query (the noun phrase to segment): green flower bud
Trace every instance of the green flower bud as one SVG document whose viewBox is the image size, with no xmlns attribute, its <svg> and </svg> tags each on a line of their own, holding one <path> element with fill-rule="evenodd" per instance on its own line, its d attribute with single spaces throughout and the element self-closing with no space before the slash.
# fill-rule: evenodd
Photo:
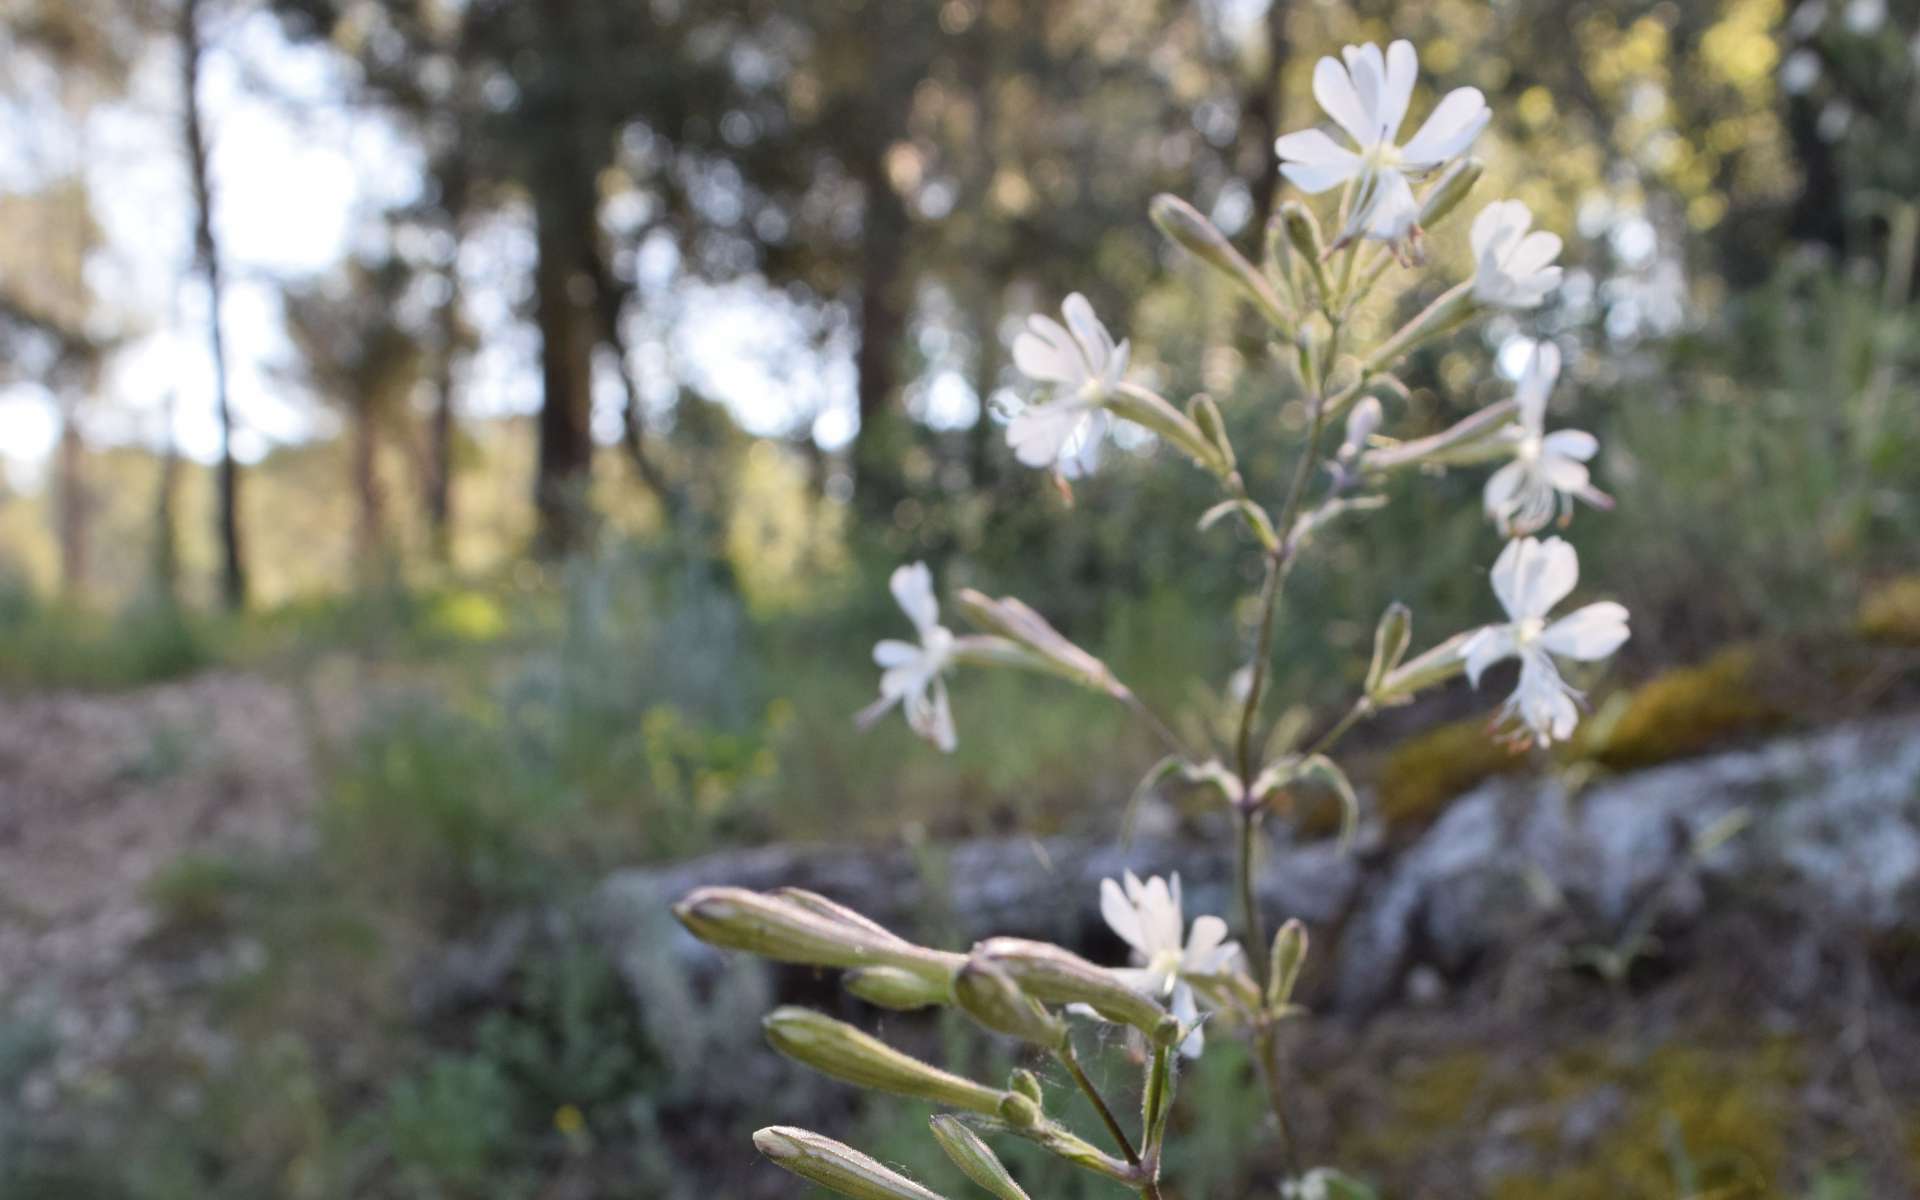
<svg viewBox="0 0 1920 1200">
<path fill-rule="evenodd" d="M 1128 693 L 1103 662 L 1070 641 L 1033 608 L 1014 597 L 993 598 L 973 589 L 962 589 L 956 598 L 958 607 L 972 623 L 1018 648 L 1021 658 L 1000 660 L 1006 664 L 1024 666 L 1054 674 L 1076 684 L 1122 698 Z M 956 641 L 956 657 L 960 644 L 965 638 Z"/>
<path fill-rule="evenodd" d="M 1210 396 L 1202 393 L 1191 397 L 1188 406 L 1188 415 L 1204 436 L 1216 446 L 1228 469 L 1232 470 L 1236 463 L 1236 457 L 1225 428 L 1223 417 L 1217 405 Z"/>
<path fill-rule="evenodd" d="M 1004 970 L 1026 993 L 1047 1004 L 1085 1003 L 1109 1020 L 1134 1026 L 1157 1045 L 1169 1045 L 1180 1035 L 1179 1021 L 1154 1001 L 1122 983 L 1108 971 L 1060 947 L 1020 938 L 993 938 L 976 945 L 973 960 L 983 960 Z"/>
<path fill-rule="evenodd" d="M 1160 194 L 1151 201 L 1150 210 L 1151 219 L 1172 241 L 1219 272 L 1248 296 L 1275 327 L 1286 333 L 1292 323 L 1283 303 L 1266 280 L 1209 220 L 1185 201 L 1168 194 Z"/>
<path fill-rule="evenodd" d="M 1137 385 L 1122 383 L 1109 398 L 1108 407 L 1114 414 L 1150 430 L 1173 444 L 1206 469 L 1224 477 L 1231 469 L 1215 444 L 1205 436 L 1195 423 L 1162 397 Z"/>
<path fill-rule="evenodd" d="M 1051 1049 L 1058 1049 L 1065 1044 L 1068 1034 L 1067 1026 L 1022 989 L 1006 971 L 976 955 L 955 975 L 952 985 L 956 1006 L 984 1027 Z"/>
<path fill-rule="evenodd" d="M 1387 673 L 1369 697 L 1377 704 L 1399 704 L 1411 699 L 1417 692 L 1444 682 L 1463 672 L 1465 664 L 1462 649 L 1473 631 L 1458 634 Z"/>
<path fill-rule="evenodd" d="M 1510 422 L 1517 408 L 1512 399 L 1489 405 L 1440 432 L 1426 437 L 1367 450 L 1360 458 L 1359 471 L 1368 474 L 1380 474 L 1413 466 L 1448 466 L 1475 463 L 1510 453 L 1512 445 L 1496 437 Z"/>
<path fill-rule="evenodd" d="M 1043 1112 L 1039 1104 L 1025 1095 L 1009 1092 L 1003 1098 L 999 1114 L 1000 1118 L 1015 1128 L 1025 1130 L 1033 1128 L 1042 1122 Z"/>
<path fill-rule="evenodd" d="M 911 1011 L 948 1003 L 951 999 L 951 986 L 896 967 L 868 967 L 849 971 L 842 978 L 842 985 L 850 993 L 876 1006 L 896 1011 Z"/>
<path fill-rule="evenodd" d="M 1269 280 L 1274 286 L 1291 294 L 1294 288 L 1292 272 L 1295 257 L 1289 238 L 1285 213 L 1277 207 L 1269 215 L 1264 229 L 1263 246 L 1263 267 Z"/>
<path fill-rule="evenodd" d="M 1325 270 L 1326 249 L 1318 223 L 1310 209 L 1296 199 L 1282 204 L 1279 214 L 1288 243 L 1310 274 L 1320 303 L 1326 303 L 1333 292 Z"/>
<path fill-rule="evenodd" d="M 970 1179 L 999 1200 L 1030 1200 L 987 1144 L 981 1138 L 958 1119 L 948 1114 L 940 1114 L 931 1118 L 930 1126 L 935 1139 L 950 1160 Z"/>
<path fill-rule="evenodd" d="M 756 1148 L 774 1164 L 841 1195 L 858 1200 L 943 1200 L 939 1195 L 886 1168 L 868 1156 L 845 1145 L 806 1130 L 793 1127 L 768 1127 L 753 1134 Z"/>
<path fill-rule="evenodd" d="M 1484 161 L 1470 157 L 1461 159 L 1452 164 L 1432 186 L 1421 203 L 1418 225 L 1429 230 L 1452 213 L 1473 189 L 1484 172 Z"/>
<path fill-rule="evenodd" d="M 922 1062 L 845 1023 L 807 1009 L 789 1006 L 778 1008 L 762 1020 L 767 1040 L 778 1052 L 828 1076 L 864 1088 L 926 1100 L 987 1115 L 997 1115 L 1007 1094 Z"/>
<path fill-rule="evenodd" d="M 789 902 L 834 921 L 897 943 L 910 944 L 870 918 L 821 894 L 797 887 L 781 887 L 766 894 L 772 898 Z"/>
<path fill-rule="evenodd" d="M 1288 1007 L 1302 967 L 1308 947 L 1308 937 L 1304 926 L 1298 919 L 1290 919 L 1277 931 L 1272 944 L 1266 1005 L 1269 1012 L 1278 1015 Z"/>
<path fill-rule="evenodd" d="M 1044 1106 L 1044 1092 L 1038 1077 L 1031 1071 L 1024 1068 L 1016 1068 L 1011 1073 L 1009 1079 L 1009 1089 L 1014 1092 L 1029 1099 L 1037 1106 Z"/>
<path fill-rule="evenodd" d="M 918 948 L 890 934 L 878 933 L 822 915 L 793 902 L 739 888 L 709 887 L 695 890 L 673 908 L 674 915 L 693 935 L 722 948 L 744 950 L 778 961 L 834 967 L 895 966 L 933 980 L 944 980 L 963 960 L 962 956 Z"/>
<path fill-rule="evenodd" d="M 1384 612 L 1376 627 L 1372 657 L 1363 689 L 1370 698 L 1375 693 L 1386 674 L 1399 666 L 1410 644 L 1412 611 L 1405 605 L 1394 601 Z"/>
<path fill-rule="evenodd" d="M 1368 356 L 1365 363 L 1363 375 L 1386 369 L 1417 347 L 1454 329 L 1475 314 L 1476 306 L 1472 293 L 1474 284 L 1469 280 L 1445 292 Z"/>
</svg>

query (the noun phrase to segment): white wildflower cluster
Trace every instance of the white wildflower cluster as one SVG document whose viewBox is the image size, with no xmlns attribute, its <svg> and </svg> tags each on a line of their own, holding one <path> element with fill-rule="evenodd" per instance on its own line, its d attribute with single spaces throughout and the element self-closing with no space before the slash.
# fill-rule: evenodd
<svg viewBox="0 0 1920 1200">
<path fill-rule="evenodd" d="M 1198 1056 L 1214 1030 L 1245 1037 L 1280 1117 L 1286 1093 L 1277 1030 L 1302 1011 L 1292 1000 L 1307 948 L 1306 930 L 1291 920 L 1268 938 L 1254 885 L 1255 839 L 1263 817 L 1301 791 L 1337 797 L 1351 826 L 1358 799 L 1331 753 L 1344 733 L 1374 713 L 1464 673 L 1475 686 L 1494 663 L 1518 660 L 1517 684 L 1497 718 L 1519 741 L 1549 745 L 1574 733 L 1580 696 L 1560 675 L 1561 662 L 1604 660 L 1628 639 L 1628 611 L 1606 600 L 1553 616 L 1579 583 L 1578 554 L 1564 539 L 1535 535 L 1571 520 L 1576 504 L 1611 507 L 1589 475 L 1599 442 L 1583 430 L 1548 430 L 1547 405 L 1562 364 L 1556 343 L 1536 343 L 1512 396 L 1425 437 L 1394 438 L 1387 406 L 1407 390 L 1394 373 L 1409 354 L 1488 312 L 1537 309 L 1561 283 L 1560 244 L 1518 199 L 1487 203 L 1467 229 L 1473 272 L 1368 348 L 1356 313 L 1387 270 L 1425 265 L 1428 236 L 1460 207 L 1484 172 L 1469 152 L 1492 116 L 1477 89 L 1448 91 L 1405 142 L 1400 137 L 1418 86 L 1418 55 L 1405 40 L 1321 58 L 1313 74 L 1313 95 L 1346 142 L 1312 128 L 1277 139 L 1281 174 L 1304 194 L 1340 193 L 1333 238 L 1301 200 L 1287 199 L 1269 218 L 1258 266 L 1185 201 L 1159 196 L 1151 216 L 1170 239 L 1223 278 L 1257 310 L 1310 418 L 1290 480 L 1262 500 L 1266 482 L 1244 478 L 1218 406 L 1203 394 L 1180 406 L 1127 376 L 1133 355 L 1077 292 L 1062 303 L 1062 322 L 1036 313 L 1012 345 L 1014 363 L 1041 391 L 1010 419 L 1007 442 L 1021 464 L 1062 473 L 1092 471 L 1110 427 L 1129 422 L 1215 479 L 1221 499 L 1197 519 L 1200 530 L 1231 520 L 1258 545 L 1264 572 L 1255 645 L 1230 690 L 1232 733 L 1168 723 L 1099 661 L 1018 600 L 961 591 L 957 608 L 980 632 L 958 636 L 941 623 L 931 572 L 919 562 L 895 570 L 890 588 L 919 638 L 878 642 L 879 698 L 858 716 L 864 728 L 898 705 L 913 731 L 948 752 L 958 743 L 945 677 L 959 667 L 1015 667 L 1052 675 L 1122 702 L 1168 749 L 1142 789 L 1174 777 L 1218 795 L 1237 831 L 1237 931 L 1211 913 L 1186 922 L 1180 876 L 1104 879 L 1098 909 L 1132 957 L 1128 965 L 1100 967 L 1057 945 L 992 937 L 961 953 L 924 948 L 812 892 L 702 888 L 675 909 L 684 925 L 708 942 L 785 961 L 845 969 L 847 990 L 880 1007 L 948 1006 L 1055 1059 L 1103 1121 L 1111 1148 L 1099 1148 L 1047 1113 L 1045 1090 L 1024 1070 L 997 1089 L 916 1061 L 852 1027 L 803 1009 L 779 1009 L 766 1020 L 775 1049 L 835 1078 L 956 1109 L 933 1119 L 933 1136 L 963 1172 L 1003 1200 L 1026 1196 L 982 1136 L 1015 1136 L 1155 1200 L 1179 1057 Z M 1464 631 L 1411 656 L 1412 615 L 1397 603 L 1380 619 L 1365 680 L 1348 711 L 1309 741 L 1262 717 L 1279 597 L 1296 562 L 1327 523 L 1381 508 L 1395 476 L 1465 466 L 1491 467 L 1481 504 L 1505 544 L 1491 568 L 1491 587 L 1507 620 Z M 775 1126 L 756 1139 L 773 1162 L 847 1196 L 925 1198 L 934 1194 L 852 1149 L 803 1130 Z M 1076 1061 L 1072 1016 L 1126 1026 L 1145 1066 L 1136 1142 Z M 1323 1193 L 1337 1174 L 1320 1167 L 1290 1181 L 1286 1195 Z"/>
</svg>

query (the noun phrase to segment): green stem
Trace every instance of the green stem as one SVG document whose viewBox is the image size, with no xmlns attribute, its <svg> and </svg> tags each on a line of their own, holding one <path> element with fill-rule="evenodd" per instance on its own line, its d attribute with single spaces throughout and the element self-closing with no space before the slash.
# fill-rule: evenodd
<svg viewBox="0 0 1920 1200">
<path fill-rule="evenodd" d="M 1130 1165 L 1136 1167 L 1141 1166 L 1141 1161 L 1129 1138 L 1092 1082 L 1081 1067 L 1070 1044 L 1055 1052 L 1055 1057 L 1065 1068 L 1075 1083 L 1091 1104 Z"/>
<path fill-rule="evenodd" d="M 1243 806 L 1240 810 L 1236 879 L 1243 926 L 1243 947 L 1248 956 L 1256 982 L 1263 991 L 1267 987 L 1269 968 L 1269 949 L 1254 884 L 1255 841 L 1262 810 L 1255 806 Z"/>
<path fill-rule="evenodd" d="M 1300 1172 L 1297 1150 L 1286 1114 L 1285 1092 L 1281 1084 L 1275 1059 L 1277 1049 L 1274 1026 L 1270 1020 L 1263 1018 L 1256 1040 L 1256 1055 L 1258 1068 L 1266 1090 L 1269 1106 L 1277 1125 L 1283 1158 L 1288 1176 L 1297 1176 Z"/>
<path fill-rule="evenodd" d="M 1317 739 L 1305 753 L 1305 758 L 1326 753 L 1338 742 L 1340 738 L 1362 719 L 1373 711 L 1372 706 L 1364 698 L 1355 703 L 1340 720 Z"/>
</svg>

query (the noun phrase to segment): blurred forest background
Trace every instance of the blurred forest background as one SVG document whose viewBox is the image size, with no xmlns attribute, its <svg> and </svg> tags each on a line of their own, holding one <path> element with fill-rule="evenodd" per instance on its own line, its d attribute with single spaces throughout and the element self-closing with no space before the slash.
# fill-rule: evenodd
<svg viewBox="0 0 1920 1200">
<path fill-rule="evenodd" d="M 1312 61 L 1351 40 L 1413 39 L 1428 88 L 1478 85 L 1494 108 L 1478 205 L 1515 195 L 1568 241 L 1566 285 L 1542 308 L 1420 352 L 1398 429 L 1438 428 L 1507 391 L 1535 338 L 1568 351 L 1556 422 L 1597 432 L 1613 515 L 1576 518 L 1589 579 L 1631 607 L 1635 637 L 1596 693 L 1592 733 L 1546 769 L 1586 778 L 1913 704 L 1920 609 L 1920 6 L 1908 0 L 228 0 L 6 0 L 0 45 L 0 996 L 0 1193 L 9 1196 L 690 1196 L 723 1178 L 756 1195 L 739 1130 L 773 1117 L 736 1089 L 713 1117 L 702 1088 L 762 1053 L 739 1011 L 677 991 L 638 1007 L 606 954 L 552 926 L 608 872 L 743 846 L 839 837 L 936 863 L 942 845 L 1002 832 L 1111 837 L 1150 754 L 1098 701 L 1019 679 L 967 678 L 955 691 L 961 750 L 943 759 L 891 723 L 861 739 L 848 719 L 874 692 L 869 645 L 902 629 L 883 582 L 896 563 L 925 558 L 943 585 L 1022 595 L 1146 694 L 1203 705 L 1245 653 L 1249 558 L 1234 532 L 1193 533 L 1207 481 L 1147 439 L 1120 440 L 1070 499 L 1006 450 L 1000 404 L 1024 391 L 1007 349 L 1023 318 L 1083 290 L 1163 394 L 1218 398 L 1252 477 L 1278 476 L 1305 417 L 1233 296 L 1166 246 L 1145 217 L 1153 193 L 1176 192 L 1250 248 L 1279 188 L 1273 137 L 1314 123 Z M 1749 1098 L 1804 1081 L 1786 1030 L 1768 1027 L 1729 1061 L 1640 1057 L 1635 1078 L 1669 1099 L 1599 1173 L 1498 1195 L 1698 1195 L 1730 1154 L 1749 1193 L 1867 1197 L 1920 1186 L 1920 1101 L 1884 1090 L 1870 1153 Z M 1322 714 L 1349 692 L 1385 603 L 1410 603 L 1422 643 L 1489 618 L 1477 475 L 1422 480 L 1359 532 L 1328 535 L 1276 646 L 1284 700 Z M 1479 749 L 1485 697 L 1457 688 L 1362 734 L 1371 819 L 1388 845 L 1487 774 L 1543 766 Z M 1386 1103 L 1400 1122 L 1445 1122 L 1469 1065 L 1443 1058 L 1445 1073 Z M 1914 1035 L 1920 983 L 1911 923 L 1884 981 Z M 1432 273 L 1382 289 L 1369 319 L 1390 322 L 1439 290 Z M 1231 1110 L 1245 1063 L 1207 1066 L 1194 1088 Z M 532 921 L 507 972 L 486 968 L 503 922 Z M 1431 239 L 1447 278 L 1465 270 L 1464 221 Z M 1432 1148 L 1381 1136 L 1342 1152 L 1389 1161 Z M 1256 1144 L 1252 1118 L 1211 1128 L 1215 1149 Z M 1205 817 L 1174 805 L 1161 824 L 1203 833 Z"/>
</svg>

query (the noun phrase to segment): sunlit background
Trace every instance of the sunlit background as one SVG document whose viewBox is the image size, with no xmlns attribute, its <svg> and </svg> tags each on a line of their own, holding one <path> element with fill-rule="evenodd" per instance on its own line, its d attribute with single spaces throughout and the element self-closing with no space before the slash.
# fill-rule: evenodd
<svg viewBox="0 0 1920 1200">
<path fill-rule="evenodd" d="M 872 641 L 906 632 L 884 584 L 895 564 L 925 559 L 942 584 L 1021 596 L 1204 735 L 1248 648 L 1256 564 L 1236 531 L 1194 532 L 1210 483 L 1147 433 L 1117 429 L 1094 471 L 1058 481 L 1013 460 L 1004 425 L 1031 393 L 1008 350 L 1027 317 L 1084 291 L 1162 393 L 1218 400 L 1250 478 L 1282 477 L 1307 416 L 1249 311 L 1148 223 L 1155 193 L 1185 196 L 1252 255 L 1280 198 L 1273 137 L 1314 124 L 1313 60 L 1351 41 L 1409 37 L 1422 53 L 1415 115 L 1456 85 L 1487 93 L 1486 176 L 1463 212 L 1511 195 L 1567 241 L 1565 283 L 1546 304 L 1420 350 L 1388 415 L 1395 432 L 1428 433 L 1507 393 L 1541 339 L 1567 356 L 1552 420 L 1599 435 L 1596 481 L 1619 506 L 1575 517 L 1587 590 L 1630 606 L 1634 640 L 1587 688 L 1584 733 L 1559 753 L 1512 756 L 1483 737 L 1498 691 L 1455 686 L 1361 729 L 1352 756 L 1367 815 L 1354 895 L 1309 919 L 1329 964 L 1308 980 L 1327 1033 L 1302 1032 L 1304 1137 L 1399 1196 L 1897 1196 L 1920 1189 L 1920 785 L 1877 749 L 1853 765 L 1892 790 L 1787 835 L 1758 817 L 1826 793 L 1782 768 L 1746 841 L 1806 870 L 1791 888 L 1677 859 L 1670 877 L 1594 880 L 1595 902 L 1528 858 L 1460 904 L 1530 912 L 1466 949 L 1432 913 L 1372 990 L 1346 987 L 1368 905 L 1489 778 L 1577 807 L 1608 787 L 1725 797 L 1727 756 L 1855 735 L 1920 740 L 1920 6 L 1909 0 L 538 0 L 7 0 L 0 41 L 0 1197 L 532 1197 L 796 1195 L 751 1162 L 745 1131 L 815 1109 L 931 1174 L 918 1120 L 804 1081 L 760 1048 L 755 1020 L 769 997 L 804 996 L 871 1016 L 818 980 L 721 969 L 638 908 L 605 918 L 609 886 L 744 849 L 842 841 L 871 859 L 870 881 L 912 878 L 919 935 L 978 936 L 942 873 L 986 836 L 1113 844 L 1152 750 L 1095 698 L 995 675 L 955 683 L 961 750 L 941 757 L 893 722 L 858 736 L 849 717 L 873 696 Z M 1421 644 L 1492 618 L 1478 474 L 1463 471 L 1398 486 L 1377 520 L 1323 536 L 1276 641 L 1276 699 L 1304 730 L 1340 711 L 1386 603 L 1410 604 Z M 1274 1194 L 1282 1169 L 1230 1047 L 1197 1072 L 1186 1101 L 1196 1199 Z M 1430 232 L 1431 270 L 1391 272 L 1359 320 L 1384 331 L 1469 269 L 1463 215 Z M 1177 789 L 1133 813 L 1145 836 L 1189 848 L 1216 836 L 1218 813 Z M 1282 847 L 1321 845 L 1334 823 L 1308 803 L 1275 830 Z M 957 1029 L 893 1017 L 902 1039 L 954 1044 Z"/>
</svg>

